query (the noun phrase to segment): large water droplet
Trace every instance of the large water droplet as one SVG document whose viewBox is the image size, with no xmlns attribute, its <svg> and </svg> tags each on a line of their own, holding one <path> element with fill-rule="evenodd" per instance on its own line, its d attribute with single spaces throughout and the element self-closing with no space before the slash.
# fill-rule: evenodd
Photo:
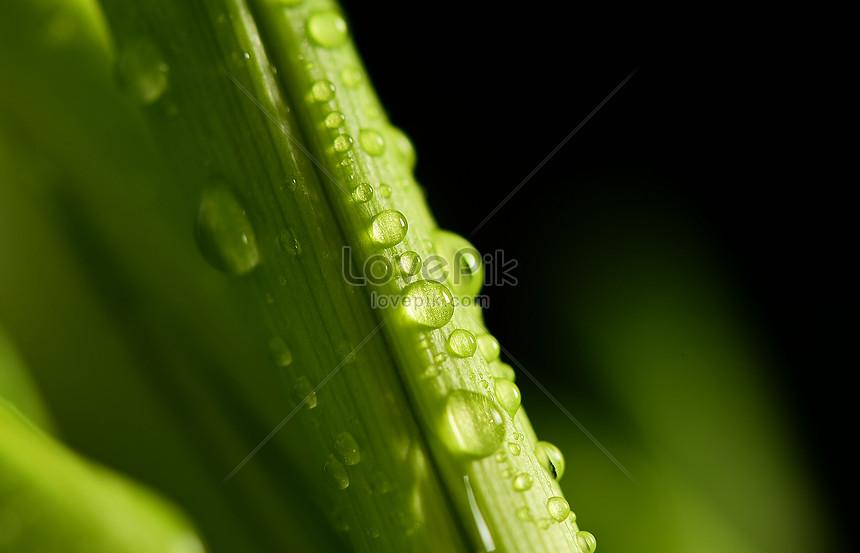
<svg viewBox="0 0 860 553">
<path fill-rule="evenodd" d="M 477 345 L 476 339 L 472 333 L 464 329 L 456 329 L 448 336 L 447 346 L 449 351 L 455 356 L 464 358 L 474 355 Z"/>
<path fill-rule="evenodd" d="M 297 405 L 304 402 L 304 406 L 310 409 L 314 409 L 317 405 L 317 396 L 312 385 L 306 376 L 301 376 L 296 380 L 291 393 L 291 397 Z"/>
<path fill-rule="evenodd" d="M 509 365 L 497 359 L 490 363 L 490 369 L 495 377 L 505 379 L 514 382 L 516 374 L 513 368 Z"/>
<path fill-rule="evenodd" d="M 478 349 L 485 360 L 489 363 L 497 359 L 500 354 L 500 349 L 498 341 L 491 335 L 487 334 L 481 334 L 476 337 Z"/>
<path fill-rule="evenodd" d="M 346 489 L 350 483 L 347 471 L 343 464 L 331 453 L 326 459 L 323 468 L 327 483 L 333 488 L 341 490 Z"/>
<path fill-rule="evenodd" d="M 440 437 L 452 453 L 473 458 L 482 458 L 490 455 L 498 449 L 504 438 L 504 423 L 501 415 L 488 397 L 466 390 L 455 390 L 448 397 L 439 426 Z"/>
<path fill-rule="evenodd" d="M 218 185 L 205 192 L 198 214 L 196 233 L 199 246 L 205 258 L 215 267 L 234 274 L 246 274 L 259 264 L 260 257 L 254 232 L 246 213 L 230 190 L 224 185 Z"/>
<path fill-rule="evenodd" d="M 559 449 L 554 445 L 548 442 L 540 441 L 535 445 L 535 454 L 538 460 L 547 472 L 556 480 L 560 480 L 564 473 L 565 465 L 564 457 Z"/>
<path fill-rule="evenodd" d="M 520 473 L 514 478 L 513 482 L 513 486 L 514 490 L 519 491 L 525 491 L 531 488 L 533 484 L 533 479 L 531 475 L 527 473 Z"/>
<path fill-rule="evenodd" d="M 480 254 L 466 239 L 457 234 L 442 230 L 435 230 L 432 234 L 432 240 L 435 246 L 436 252 L 446 262 L 444 270 L 447 274 L 444 281 L 449 285 L 454 293 L 461 297 L 472 297 L 478 294 L 483 284 L 484 270 Z"/>
<path fill-rule="evenodd" d="M 325 10 L 312 13 L 309 17 L 307 23 L 307 31 L 310 38 L 319 45 L 325 47 L 336 47 L 342 44 L 346 41 L 348 33 L 347 25 L 345 19 L 337 12 L 333 10 Z"/>
<path fill-rule="evenodd" d="M 385 143 L 381 134 L 375 130 L 367 129 L 361 129 L 359 136 L 359 141 L 362 147 L 369 155 L 376 156 L 382 155 L 385 150 Z"/>
<path fill-rule="evenodd" d="M 448 289 L 443 285 L 435 281 L 417 280 L 405 288 L 402 303 L 406 313 L 416 323 L 432 328 L 440 328 L 450 321 L 454 311 L 453 297 Z"/>
<path fill-rule="evenodd" d="M 290 365 L 293 359 L 292 352 L 286 344 L 283 339 L 279 337 L 274 337 L 269 344 L 269 352 L 274 362 L 278 365 L 284 367 Z"/>
<path fill-rule="evenodd" d="M 496 397 L 503 409 L 512 417 L 514 417 L 521 403 L 521 393 L 517 386 L 509 380 L 500 378 L 494 378 Z"/>
<path fill-rule="evenodd" d="M 412 251 L 406 251 L 398 257 L 398 266 L 402 275 L 407 276 L 414 276 L 420 269 L 422 260 L 416 252 Z"/>
<path fill-rule="evenodd" d="M 404 215 L 398 211 L 392 210 L 388 210 L 380 213 L 372 220 L 370 227 L 370 236 L 374 243 L 383 247 L 391 247 L 401 242 L 404 238 L 408 229 L 408 224 Z"/>
<path fill-rule="evenodd" d="M 558 522 L 562 522 L 567 518 L 570 513 L 570 507 L 567 501 L 562 497 L 552 497 L 548 499 L 547 505 L 547 509 L 551 517 Z"/>
<path fill-rule="evenodd" d="M 593 553 L 596 549 L 596 539 L 590 532 L 584 531 L 579 531 L 576 535 L 577 544 L 581 550 L 585 553 Z"/>
<path fill-rule="evenodd" d="M 354 465 L 358 464 L 361 458 L 361 454 L 359 446 L 354 437 L 348 432 L 342 432 L 335 437 L 334 453 L 338 460 L 345 465 Z"/>
<path fill-rule="evenodd" d="M 164 92 L 168 83 L 167 73 L 169 69 L 154 42 L 146 39 L 140 39 L 130 45 L 119 54 L 116 70 L 116 77 L 119 86 L 124 93 L 136 101 L 143 104 L 151 104 L 158 100 Z"/>
<path fill-rule="evenodd" d="M 311 95 L 316 102 L 326 102 L 330 100 L 334 97 L 336 90 L 335 85 L 326 79 L 314 82 L 311 88 Z"/>
</svg>

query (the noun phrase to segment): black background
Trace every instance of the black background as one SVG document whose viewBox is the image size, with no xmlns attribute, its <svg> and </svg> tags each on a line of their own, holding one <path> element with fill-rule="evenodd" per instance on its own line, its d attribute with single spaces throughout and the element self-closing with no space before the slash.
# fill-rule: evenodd
<svg viewBox="0 0 860 553">
<path fill-rule="evenodd" d="M 522 265 L 530 264 L 529 245 L 560 220 L 580 216 L 597 198 L 624 195 L 642 199 L 645 206 L 668 201 L 698 220 L 778 356 L 780 373 L 776 375 L 811 466 L 820 479 L 825 496 L 840 513 L 849 512 L 849 498 L 840 492 L 852 481 L 851 442 L 856 439 L 847 374 L 856 370 L 857 361 L 848 356 L 852 315 L 847 286 L 849 261 L 857 255 L 847 191 L 857 185 L 855 176 L 835 170 L 850 152 L 840 129 L 847 125 L 838 100 L 843 90 L 837 31 L 819 30 L 810 15 L 799 13 L 791 21 L 767 15 L 754 21 L 749 14 L 694 14 L 597 13 L 572 7 L 519 3 L 515 11 L 482 5 L 343 3 L 364 61 L 392 121 L 411 135 L 418 153 L 417 173 L 440 225 L 467 236 L 629 73 L 639 71 L 471 240 L 480 251 L 515 251 Z M 533 320 L 522 289 L 492 289 L 492 300 L 505 308 L 487 313 L 489 327 L 511 351 L 528 351 Z M 595 175 L 657 175 L 656 179 L 595 178 Z M 528 229 L 519 224 L 530 213 Z"/>
</svg>

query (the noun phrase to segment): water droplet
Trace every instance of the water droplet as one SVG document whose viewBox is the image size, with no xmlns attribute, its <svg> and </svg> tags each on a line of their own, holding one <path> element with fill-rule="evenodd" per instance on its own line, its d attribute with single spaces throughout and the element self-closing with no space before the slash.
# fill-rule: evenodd
<svg viewBox="0 0 860 553">
<path fill-rule="evenodd" d="M 395 149 L 405 162 L 409 170 L 414 170 L 417 161 L 414 145 L 408 136 L 398 127 L 391 127 L 390 132 Z"/>
<path fill-rule="evenodd" d="M 325 126 L 330 129 L 336 129 L 341 127 L 344 123 L 345 119 L 345 115 L 343 113 L 336 111 L 331 112 L 325 117 L 324 122 Z"/>
<path fill-rule="evenodd" d="M 406 251 L 398 257 L 398 266 L 402 275 L 407 276 L 414 276 L 420 269 L 422 260 L 416 252 L 412 251 Z"/>
<path fill-rule="evenodd" d="M 479 293 L 483 284 L 484 270 L 480 254 L 466 239 L 459 235 L 448 231 L 436 230 L 431 233 L 436 252 L 447 263 L 443 269 L 447 274 L 444 281 L 449 285 L 454 293 L 461 297 L 473 297 Z"/>
<path fill-rule="evenodd" d="M 474 355 L 477 347 L 477 343 L 473 334 L 467 330 L 463 329 L 456 329 L 448 336 L 447 346 L 450 352 L 455 356 L 464 358 Z"/>
<path fill-rule="evenodd" d="M 488 363 L 498 359 L 500 352 L 499 342 L 492 336 L 488 334 L 481 334 L 476 337 L 477 343 L 477 347 L 481 354 Z"/>
<path fill-rule="evenodd" d="M 494 457 L 496 461 L 497 462 L 502 463 L 506 461 L 507 459 L 507 454 L 502 450 L 501 450 L 496 453 Z"/>
<path fill-rule="evenodd" d="M 354 437 L 348 432 L 342 432 L 335 437 L 334 450 L 334 454 L 340 462 L 346 465 L 354 465 L 358 464 L 361 458 L 361 454 L 359 446 Z"/>
<path fill-rule="evenodd" d="M 373 189 L 369 184 L 365 183 L 361 183 L 353 189 L 352 195 L 355 201 L 359 203 L 363 203 L 369 201 L 372 197 L 373 193 Z"/>
<path fill-rule="evenodd" d="M 512 455 L 516 456 L 520 455 L 521 451 L 521 447 L 518 443 L 514 442 L 509 442 L 508 444 L 508 448 Z"/>
<path fill-rule="evenodd" d="M 509 365 L 497 359 L 490 363 L 490 368 L 493 373 L 495 377 L 504 379 L 509 380 L 514 383 L 515 379 L 515 372 L 513 368 Z"/>
<path fill-rule="evenodd" d="M 269 347 L 269 352 L 274 362 L 278 365 L 284 367 L 290 365 L 293 359 L 292 353 L 282 338 L 276 337 L 271 340 Z"/>
<path fill-rule="evenodd" d="M 258 265 L 260 257 L 254 232 L 245 211 L 228 188 L 224 185 L 218 185 L 207 190 L 204 194 L 198 214 L 196 235 L 201 251 L 208 262 L 217 268 L 235 274 L 246 274 Z"/>
<path fill-rule="evenodd" d="M 404 215 L 398 211 L 392 210 L 380 212 L 373 220 L 370 227 L 370 236 L 374 243 L 383 247 L 391 247 L 401 242 L 404 238 L 408 229 L 408 224 Z"/>
<path fill-rule="evenodd" d="M 437 353 L 434 357 L 434 362 L 438 363 L 442 363 L 447 360 L 448 356 L 445 352 L 439 352 L 441 353 Z"/>
<path fill-rule="evenodd" d="M 347 67 L 342 70 L 340 75 L 342 80 L 345 85 L 351 88 L 355 88 L 361 83 L 362 79 L 362 73 L 359 68 L 353 67 Z"/>
<path fill-rule="evenodd" d="M 296 381 L 292 390 L 291 396 L 297 405 L 304 402 L 304 406 L 311 410 L 317 407 L 317 396 L 312 385 L 306 376 L 301 376 Z"/>
<path fill-rule="evenodd" d="M 547 472 L 556 480 L 560 480 L 563 475 L 565 467 L 565 463 L 564 458 L 560 450 L 554 445 L 548 442 L 540 441 L 535 445 L 535 454 L 538 460 Z"/>
<path fill-rule="evenodd" d="M 344 43 L 347 39 L 348 31 L 346 22 L 340 14 L 333 10 L 325 10 L 312 13 L 309 17 L 307 23 L 307 32 L 311 39 L 319 45 L 325 47 L 336 47 Z"/>
<path fill-rule="evenodd" d="M 541 529 L 545 530 L 549 528 L 550 527 L 552 523 L 550 519 L 548 518 L 541 518 L 536 521 L 536 525 Z"/>
<path fill-rule="evenodd" d="M 533 480 L 531 475 L 527 473 L 520 473 L 514 478 L 513 482 L 513 486 L 514 490 L 519 491 L 525 491 L 531 488 L 533 484 Z"/>
<path fill-rule="evenodd" d="M 391 194 L 391 188 L 389 185 L 385 184 L 381 184 L 379 187 L 379 191 L 381 196 L 385 198 L 389 198 Z"/>
<path fill-rule="evenodd" d="M 116 71 L 118 85 L 124 93 L 136 101 L 143 104 L 152 104 L 160 98 L 166 89 L 168 82 L 167 73 L 169 69 L 154 42 L 146 39 L 140 39 L 132 44 L 119 55 Z"/>
<path fill-rule="evenodd" d="M 596 549 L 596 539 L 590 532 L 584 531 L 579 531 L 576 535 L 577 544 L 583 553 L 593 553 Z"/>
<path fill-rule="evenodd" d="M 517 511 L 517 518 L 522 521 L 526 522 L 532 520 L 532 514 L 530 508 L 527 506 L 522 506 Z"/>
<path fill-rule="evenodd" d="M 249 52 L 245 52 L 244 51 L 243 56 L 245 60 L 249 60 L 250 58 L 251 57 Z"/>
<path fill-rule="evenodd" d="M 448 289 L 438 282 L 425 280 L 417 280 L 405 288 L 402 303 L 406 313 L 416 323 L 432 328 L 440 328 L 450 321 L 454 311 L 453 297 Z"/>
<path fill-rule="evenodd" d="M 311 95 L 315 102 L 326 102 L 332 99 L 335 95 L 336 89 L 334 84 L 327 80 L 321 80 L 314 82 L 311 88 Z"/>
<path fill-rule="evenodd" d="M 495 391 L 496 397 L 503 409 L 512 417 L 515 415 L 521 403 L 521 393 L 517 386 L 509 380 L 500 378 L 495 378 Z"/>
<path fill-rule="evenodd" d="M 278 238 L 278 246 L 285 252 L 294 255 L 300 254 L 302 250 L 301 245 L 293 230 L 291 229 L 280 231 Z"/>
<path fill-rule="evenodd" d="M 570 513 L 570 507 L 567 501 L 562 497 L 552 497 L 548 499 L 547 505 L 547 509 L 551 517 L 558 522 L 562 522 L 567 518 Z"/>
<path fill-rule="evenodd" d="M 375 130 L 367 129 L 361 129 L 359 136 L 359 141 L 363 149 L 369 154 L 373 156 L 379 156 L 385 151 L 385 143 L 381 134 Z"/>
<path fill-rule="evenodd" d="M 323 470 L 326 477 L 326 482 L 333 488 L 341 490 L 346 489 L 350 483 L 348 474 L 343 464 L 331 453 L 326 459 L 324 465 Z"/>
<path fill-rule="evenodd" d="M 344 152 L 348 151 L 351 147 L 353 143 L 353 138 L 346 134 L 341 134 L 334 139 L 333 144 L 334 150 L 338 152 Z"/>
<path fill-rule="evenodd" d="M 448 397 L 439 426 L 440 435 L 443 441 L 454 454 L 475 458 L 483 458 L 497 451 L 504 438 L 504 424 L 501 415 L 488 397 L 466 390 L 455 390 Z"/>
<path fill-rule="evenodd" d="M 365 263 L 364 267 L 365 275 L 368 283 L 372 285 L 382 285 L 389 281 L 393 272 L 391 264 L 387 258 L 380 255 L 373 255 Z"/>
</svg>

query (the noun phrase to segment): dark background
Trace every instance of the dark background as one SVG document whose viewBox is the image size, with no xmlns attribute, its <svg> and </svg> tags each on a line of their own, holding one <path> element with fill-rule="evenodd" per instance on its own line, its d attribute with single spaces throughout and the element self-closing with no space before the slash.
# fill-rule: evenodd
<svg viewBox="0 0 860 553">
<path fill-rule="evenodd" d="M 543 264 L 533 245 L 548 242 L 563 249 L 578 221 L 618 201 L 646 210 L 669 209 L 695 222 L 776 359 L 777 372 L 768 375 L 780 393 L 808 465 L 835 511 L 849 513 L 849 498 L 841 493 L 853 478 L 849 469 L 853 414 L 847 408 L 853 398 L 846 376 L 858 363 L 847 355 L 852 314 L 846 287 L 849 260 L 856 255 L 856 245 L 850 246 L 847 188 L 857 180 L 835 170 L 848 148 L 839 146 L 841 71 L 834 69 L 839 49 L 800 13 L 795 21 L 751 20 L 748 14 L 669 17 L 666 21 L 683 20 L 685 27 L 646 28 L 646 14 L 625 14 L 626 26 L 617 15 L 519 4 L 514 12 L 491 6 L 452 6 L 344 2 L 366 65 L 392 121 L 411 135 L 418 153 L 417 175 L 441 226 L 467 236 L 634 68 L 639 71 L 471 240 L 482 253 L 503 249 L 519 260 L 522 279 Z M 507 287 L 487 290 L 495 307 L 487 312 L 488 325 L 506 347 L 526 361 L 537 337 L 547 332 L 543 308 L 532 300 L 541 290 Z M 524 397 L 540 392 L 524 388 Z M 541 367 L 530 367 L 540 379 Z"/>
</svg>

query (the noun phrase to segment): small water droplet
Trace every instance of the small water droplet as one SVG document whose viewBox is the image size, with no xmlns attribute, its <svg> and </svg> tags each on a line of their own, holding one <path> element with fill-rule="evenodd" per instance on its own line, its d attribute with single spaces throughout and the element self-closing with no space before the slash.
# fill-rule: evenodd
<svg viewBox="0 0 860 553">
<path fill-rule="evenodd" d="M 536 521 L 536 525 L 541 529 L 544 530 L 548 529 L 551 525 L 552 523 L 551 519 L 547 518 L 541 518 Z"/>
<path fill-rule="evenodd" d="M 243 56 L 245 60 L 249 60 L 250 58 L 251 57 L 249 52 L 244 52 Z"/>
<path fill-rule="evenodd" d="M 484 270 L 481 257 L 477 250 L 464 238 L 458 234 L 442 230 L 436 230 L 431 234 L 436 253 L 447 263 L 444 267 L 444 280 L 458 297 L 473 297 L 479 293 L 483 284 Z"/>
<path fill-rule="evenodd" d="M 564 474 L 565 464 L 564 458 L 560 450 L 554 445 L 548 442 L 540 441 L 535 445 L 535 454 L 538 460 L 547 472 L 556 480 L 560 480 Z"/>
<path fill-rule="evenodd" d="M 283 367 L 290 365 L 293 359 L 292 353 L 282 338 L 278 337 L 274 337 L 269 344 L 269 351 L 272 358 L 275 363 L 276 364 Z"/>
<path fill-rule="evenodd" d="M 521 433 L 515 432 L 513 435 L 514 439 L 519 441 L 523 441 L 524 439 L 524 435 Z"/>
<path fill-rule="evenodd" d="M 198 214 L 196 233 L 199 246 L 205 258 L 215 267 L 224 271 L 239 275 L 248 273 L 258 265 L 260 257 L 254 232 L 246 213 L 230 190 L 224 185 L 219 184 L 207 190 L 204 194 Z"/>
<path fill-rule="evenodd" d="M 342 432 L 335 437 L 334 450 L 334 454 L 337 459 L 345 465 L 355 465 L 359 463 L 361 459 L 361 454 L 359 446 L 354 437 L 348 432 Z"/>
<path fill-rule="evenodd" d="M 521 403 L 521 393 L 517 386 L 509 380 L 500 378 L 495 378 L 495 391 L 496 397 L 503 409 L 512 417 L 515 415 Z"/>
<path fill-rule="evenodd" d="M 312 385 L 306 376 L 300 376 L 296 381 L 291 392 L 291 396 L 297 405 L 304 402 L 304 406 L 311 410 L 317 407 L 317 396 Z"/>
<path fill-rule="evenodd" d="M 366 261 L 364 266 L 365 274 L 368 283 L 372 285 L 382 285 L 390 280 L 393 272 L 392 266 L 388 259 L 382 256 L 373 256 Z"/>
<path fill-rule="evenodd" d="M 397 152 L 405 162 L 409 170 L 414 170 L 417 158 L 414 146 L 407 134 L 397 127 L 391 127 L 390 132 L 394 146 Z"/>
<path fill-rule="evenodd" d="M 590 532 L 584 531 L 578 531 L 576 535 L 576 540 L 579 547 L 583 553 L 593 553 L 596 549 L 596 539 Z"/>
<path fill-rule="evenodd" d="M 533 480 L 531 475 L 527 473 L 520 473 L 514 478 L 513 482 L 513 486 L 514 490 L 519 491 L 525 491 L 531 488 L 533 484 Z"/>
<path fill-rule="evenodd" d="M 447 360 L 448 356 L 445 352 L 439 352 L 441 353 L 437 353 L 434 357 L 434 362 L 438 363 L 442 363 Z"/>
<path fill-rule="evenodd" d="M 449 336 L 447 342 L 448 350 L 455 356 L 463 358 L 473 356 L 477 347 L 477 343 L 473 334 L 467 330 L 463 329 L 455 329 Z"/>
<path fill-rule="evenodd" d="M 391 194 L 391 188 L 389 185 L 385 184 L 381 184 L 379 187 L 379 191 L 381 196 L 385 198 L 389 198 Z"/>
<path fill-rule="evenodd" d="M 359 136 L 359 141 L 362 147 L 369 155 L 376 156 L 382 155 L 385 150 L 385 143 L 381 134 L 375 130 L 367 129 L 361 129 Z"/>
<path fill-rule="evenodd" d="M 131 44 L 120 53 L 116 68 L 116 76 L 118 85 L 123 92 L 134 100 L 142 104 L 152 104 L 160 98 L 167 87 L 168 81 L 167 73 L 169 69 L 155 43 L 147 39 L 140 39 Z"/>
<path fill-rule="evenodd" d="M 508 380 L 514 383 L 515 379 L 515 372 L 513 368 L 509 365 L 497 359 L 490 363 L 490 368 L 496 378 L 500 378 Z"/>
<path fill-rule="evenodd" d="M 481 354 L 488 363 L 493 361 L 499 358 L 500 350 L 499 343 L 492 335 L 486 334 L 481 334 L 476 337 L 477 343 L 477 347 Z"/>
<path fill-rule="evenodd" d="M 440 328 L 449 322 L 454 312 L 453 296 L 445 286 L 435 281 L 417 280 L 407 286 L 404 290 L 404 296 L 401 303 L 407 315 L 416 323 L 432 328 Z"/>
<path fill-rule="evenodd" d="M 485 396 L 466 390 L 456 390 L 448 396 L 439 426 L 440 437 L 453 454 L 482 459 L 496 451 L 504 440 L 504 421 L 491 400 Z"/>
<path fill-rule="evenodd" d="M 324 10 L 312 13 L 307 20 L 307 31 L 310 38 L 320 46 L 331 48 L 339 46 L 346 41 L 348 34 L 347 24 L 343 17 L 337 12 L 333 10 Z"/>
<path fill-rule="evenodd" d="M 516 473 L 515 469 L 510 467 L 508 467 L 503 470 L 502 474 L 504 478 L 513 478 Z"/>
<path fill-rule="evenodd" d="M 369 184 L 365 183 L 361 183 L 353 189 L 352 195 L 355 201 L 359 203 L 363 203 L 369 201 L 372 197 L 373 193 L 373 189 Z"/>
<path fill-rule="evenodd" d="M 325 117 L 324 122 L 325 126 L 330 129 L 335 129 L 339 128 L 344 125 L 345 120 L 345 116 L 343 113 L 336 111 L 332 111 Z"/>
<path fill-rule="evenodd" d="M 570 515 L 570 507 L 567 501 L 562 497 L 552 497 L 548 499 L 547 505 L 547 509 L 551 517 L 558 522 L 563 522 Z"/>
<path fill-rule="evenodd" d="M 407 276 L 414 276 L 420 269 L 422 260 L 416 252 L 412 251 L 406 251 L 398 257 L 398 266 L 402 275 Z"/>
<path fill-rule="evenodd" d="M 521 448 L 519 444 L 515 442 L 509 442 L 508 444 L 508 448 L 511 454 L 511 455 L 516 456 L 520 455 L 521 451 Z"/>
<path fill-rule="evenodd" d="M 370 226 L 370 236 L 375 244 L 384 247 L 391 247 L 401 242 L 404 238 L 408 229 L 408 224 L 404 215 L 398 211 L 392 210 L 386 210 L 375 216 Z"/>
<path fill-rule="evenodd" d="M 506 461 L 507 459 L 507 454 L 502 450 L 501 450 L 496 453 L 494 457 L 496 461 L 497 462 L 502 463 Z"/>
<path fill-rule="evenodd" d="M 341 134 L 336 137 L 333 142 L 333 147 L 335 151 L 340 152 L 344 152 L 348 151 L 351 147 L 353 143 L 353 138 L 346 134 Z"/>
<path fill-rule="evenodd" d="M 331 100 L 335 95 L 336 89 L 334 84 L 327 80 L 321 80 L 314 82 L 311 88 L 311 95 L 315 102 L 326 102 Z"/>
<path fill-rule="evenodd" d="M 517 511 L 517 518 L 522 521 L 526 522 L 532 520 L 532 514 L 530 508 L 527 506 L 522 506 Z"/>
<path fill-rule="evenodd" d="M 301 245 L 293 230 L 291 229 L 280 231 L 278 238 L 278 246 L 285 252 L 293 255 L 297 255 L 301 253 Z"/>
<path fill-rule="evenodd" d="M 345 85 L 351 88 L 355 88 L 361 83 L 362 79 L 362 74 L 361 70 L 355 67 L 347 67 L 342 70 L 340 75 L 342 80 Z"/>
<path fill-rule="evenodd" d="M 333 488 L 341 490 L 346 489 L 350 483 L 347 471 L 343 464 L 331 453 L 326 459 L 324 463 L 323 470 L 326 477 L 326 482 Z"/>
</svg>

